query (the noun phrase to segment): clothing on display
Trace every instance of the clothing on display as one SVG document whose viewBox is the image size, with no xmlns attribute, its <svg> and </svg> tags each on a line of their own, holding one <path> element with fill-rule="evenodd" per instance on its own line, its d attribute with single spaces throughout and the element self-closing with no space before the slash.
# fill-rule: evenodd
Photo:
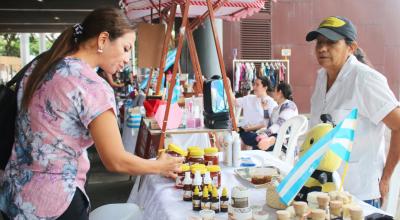
<svg viewBox="0 0 400 220">
<path fill-rule="evenodd" d="M 289 61 L 287 60 L 233 60 L 234 83 L 233 84 L 234 92 L 239 94 L 239 96 L 244 96 L 248 94 L 253 88 L 253 84 L 257 76 L 265 76 L 269 78 L 274 88 L 279 82 L 283 81 L 288 82 L 289 80 L 289 67 L 288 69 Z"/>
</svg>

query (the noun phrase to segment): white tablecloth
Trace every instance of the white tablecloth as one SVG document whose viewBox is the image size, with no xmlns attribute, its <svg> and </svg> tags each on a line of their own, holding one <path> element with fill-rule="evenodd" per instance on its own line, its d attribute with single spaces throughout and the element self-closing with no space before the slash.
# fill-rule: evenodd
<svg viewBox="0 0 400 220">
<path fill-rule="evenodd" d="M 137 192 L 133 190 L 130 195 L 127 202 L 135 203 L 144 210 L 144 219 L 155 220 L 186 220 L 190 216 L 195 216 L 199 213 L 192 211 L 192 206 L 191 202 L 183 202 L 182 197 L 183 191 L 175 188 L 172 180 L 155 175 L 150 175 L 146 176 L 143 176 L 141 186 Z M 247 183 L 234 174 L 234 168 L 230 167 L 222 167 L 222 186 L 227 188 L 230 193 L 232 186 L 243 185 L 249 187 L 250 191 L 249 201 L 250 205 L 263 205 L 263 208 L 271 213 L 271 219 L 276 219 L 275 214 L 276 210 L 272 209 L 265 205 L 266 189 L 259 189 L 253 188 Z M 284 173 L 288 173 L 291 168 L 286 164 L 275 158 L 269 153 L 257 150 L 255 151 L 242 151 L 241 156 L 244 157 L 251 157 L 257 165 L 272 165 L 277 167 Z M 382 211 L 359 201 L 360 205 L 364 210 L 364 214 L 368 215 L 375 212 L 379 212 L 383 213 Z M 218 219 L 227 219 L 227 213 L 220 213 L 216 215 Z"/>
</svg>

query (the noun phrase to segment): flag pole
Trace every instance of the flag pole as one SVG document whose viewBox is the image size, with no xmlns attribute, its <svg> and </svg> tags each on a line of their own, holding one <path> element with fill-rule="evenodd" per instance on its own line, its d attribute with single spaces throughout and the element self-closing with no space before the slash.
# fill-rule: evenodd
<svg viewBox="0 0 400 220">
<path fill-rule="evenodd" d="M 343 189 L 344 181 L 347 175 L 348 167 L 349 161 L 348 163 L 349 157 L 346 162 L 345 160 L 345 165 L 341 178 L 341 183 L 339 189 L 339 191 L 343 191 Z M 349 149 L 350 153 L 352 150 L 352 148 L 353 144 L 350 144 Z"/>
<path fill-rule="evenodd" d="M 339 191 L 343 191 L 343 188 L 344 180 L 347 174 L 348 168 L 348 162 L 346 162 L 343 173 L 341 177 L 341 182 L 340 186 Z"/>
</svg>

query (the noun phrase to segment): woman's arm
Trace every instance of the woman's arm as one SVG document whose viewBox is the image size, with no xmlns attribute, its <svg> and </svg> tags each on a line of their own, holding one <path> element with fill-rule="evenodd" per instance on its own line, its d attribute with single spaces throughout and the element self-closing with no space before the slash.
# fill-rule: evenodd
<svg viewBox="0 0 400 220">
<path fill-rule="evenodd" d="M 298 115 L 297 108 L 294 103 L 285 103 L 287 104 L 283 104 L 279 110 L 278 108 L 279 113 L 279 117 L 275 120 L 273 118 L 269 119 L 272 120 L 272 125 L 268 127 L 267 131 L 266 132 L 268 136 L 272 135 L 273 134 L 277 134 L 279 130 L 279 129 L 285 121 L 297 115 Z"/>
<path fill-rule="evenodd" d="M 400 109 L 398 106 L 386 116 L 383 120 L 386 126 L 391 129 L 391 136 L 389 152 L 388 151 L 386 162 L 381 179 L 380 184 L 380 191 L 382 200 L 384 200 L 389 190 L 389 185 L 392 174 L 394 170 L 400 159 Z"/>
<path fill-rule="evenodd" d="M 174 176 L 174 172 L 179 171 L 179 166 L 183 159 L 184 158 L 177 158 L 166 155 L 162 155 L 158 160 L 146 160 L 132 154 L 124 150 L 122 141 L 115 116 L 111 109 L 96 117 L 89 125 L 90 133 L 95 143 L 96 148 L 105 167 L 110 171 L 130 174 L 130 175 L 153 174 L 161 174 L 167 176 Z"/>
</svg>

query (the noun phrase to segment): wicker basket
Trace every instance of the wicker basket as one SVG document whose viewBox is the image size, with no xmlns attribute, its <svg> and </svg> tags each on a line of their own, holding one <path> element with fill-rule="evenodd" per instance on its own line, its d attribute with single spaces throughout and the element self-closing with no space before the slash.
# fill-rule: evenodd
<svg viewBox="0 0 400 220">
<path fill-rule="evenodd" d="M 287 208 L 289 206 L 287 206 L 280 201 L 280 198 L 276 190 L 276 187 L 272 182 L 267 184 L 266 202 L 268 206 L 269 206 L 272 208 L 282 210 Z"/>
</svg>

